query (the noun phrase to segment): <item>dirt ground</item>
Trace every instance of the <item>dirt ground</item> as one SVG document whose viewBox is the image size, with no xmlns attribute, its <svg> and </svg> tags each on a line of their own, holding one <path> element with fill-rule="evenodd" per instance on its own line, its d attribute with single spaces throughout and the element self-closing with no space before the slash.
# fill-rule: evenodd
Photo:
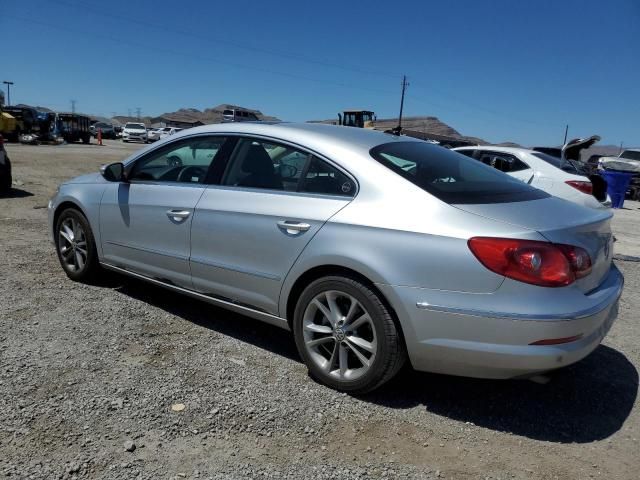
<svg viewBox="0 0 640 480">
<path fill-rule="evenodd" d="M 627 278 L 618 319 L 602 346 L 580 363 L 550 375 L 548 383 L 474 380 L 406 371 L 377 393 L 358 398 L 336 393 L 310 380 L 289 335 L 284 331 L 139 282 L 112 275 L 95 287 L 74 283 L 66 278 L 49 243 L 46 223 L 47 203 L 61 180 L 96 170 L 101 164 L 122 159 L 141 146 L 107 140 L 106 146 L 89 145 L 37 146 L 7 145 L 16 183 L 9 198 L 0 198 L 0 475 L 12 478 L 128 478 L 151 479 L 190 478 L 276 478 L 637 479 L 640 468 L 640 409 L 638 403 L 640 256 L 640 205 L 629 201 L 613 221 L 619 256 L 617 262 Z"/>
</svg>

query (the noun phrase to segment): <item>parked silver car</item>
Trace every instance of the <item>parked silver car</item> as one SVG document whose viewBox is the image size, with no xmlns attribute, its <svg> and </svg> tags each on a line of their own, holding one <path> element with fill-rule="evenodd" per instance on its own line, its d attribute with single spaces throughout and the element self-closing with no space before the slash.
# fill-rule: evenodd
<svg viewBox="0 0 640 480">
<path fill-rule="evenodd" d="M 85 175 L 64 183 L 49 204 L 49 225 L 62 267 L 72 280 L 87 281 L 107 268 L 201 299 L 293 331 L 297 346 L 313 377 L 334 388 L 350 392 L 369 392 L 394 376 L 406 359 L 418 370 L 476 377 L 513 378 L 562 367 L 582 359 L 598 346 L 615 320 L 624 279 L 612 262 L 611 212 L 591 209 L 557 198 L 465 156 L 419 140 L 365 130 L 318 124 L 271 124 L 231 123 L 192 128 L 143 149 L 125 161 L 105 166 L 100 173 Z"/>
</svg>

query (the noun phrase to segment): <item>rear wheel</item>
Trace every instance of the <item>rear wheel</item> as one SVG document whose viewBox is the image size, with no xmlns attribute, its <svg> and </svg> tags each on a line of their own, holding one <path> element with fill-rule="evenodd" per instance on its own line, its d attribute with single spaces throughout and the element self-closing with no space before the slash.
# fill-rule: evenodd
<svg viewBox="0 0 640 480">
<path fill-rule="evenodd" d="M 360 281 L 348 277 L 332 276 L 316 280 L 305 289 L 297 302 L 293 323 L 296 345 L 312 376 L 322 383 L 335 389 L 356 394 L 373 390 L 392 378 L 402 366 L 406 358 L 405 348 L 392 316 L 377 294 Z"/>
<path fill-rule="evenodd" d="M 86 218 L 77 210 L 73 208 L 68 208 L 61 213 L 56 223 L 55 240 L 58 257 L 62 267 L 69 278 L 76 281 L 87 282 L 93 279 L 99 271 L 98 259 L 92 230 Z"/>
</svg>

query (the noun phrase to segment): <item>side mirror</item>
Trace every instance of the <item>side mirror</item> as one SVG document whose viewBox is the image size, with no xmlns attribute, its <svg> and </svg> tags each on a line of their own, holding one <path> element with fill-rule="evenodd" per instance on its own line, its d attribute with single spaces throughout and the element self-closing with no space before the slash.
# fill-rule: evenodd
<svg viewBox="0 0 640 480">
<path fill-rule="evenodd" d="M 113 182 L 119 182 L 125 180 L 124 175 L 124 166 L 121 162 L 113 163 L 112 164 L 104 165 L 100 168 L 100 172 L 103 177 L 108 181 Z"/>
</svg>

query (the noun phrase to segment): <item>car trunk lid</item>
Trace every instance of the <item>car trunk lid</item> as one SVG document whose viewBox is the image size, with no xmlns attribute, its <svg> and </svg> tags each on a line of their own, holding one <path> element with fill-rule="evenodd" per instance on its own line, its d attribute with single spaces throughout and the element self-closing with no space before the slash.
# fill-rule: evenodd
<svg viewBox="0 0 640 480">
<path fill-rule="evenodd" d="M 453 206 L 459 209 L 498 221 L 537 231 L 550 242 L 572 245 L 583 248 L 588 252 L 592 262 L 592 272 L 575 283 L 585 293 L 594 289 L 604 280 L 611 266 L 613 253 L 613 238 L 610 225 L 611 211 L 603 209 L 590 209 L 553 197 L 543 199 L 521 202 L 482 204 L 462 204 Z"/>
</svg>

